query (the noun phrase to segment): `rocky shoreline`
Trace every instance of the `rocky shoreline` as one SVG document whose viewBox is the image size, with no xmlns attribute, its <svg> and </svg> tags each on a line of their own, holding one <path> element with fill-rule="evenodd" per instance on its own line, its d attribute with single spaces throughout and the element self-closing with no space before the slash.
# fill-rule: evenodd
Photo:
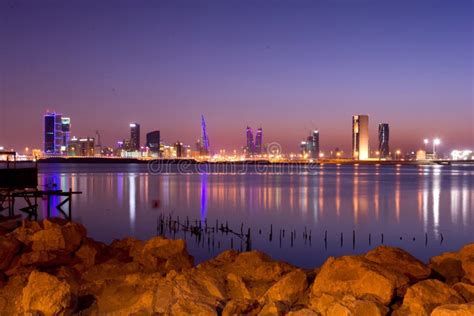
<svg viewBox="0 0 474 316">
<path fill-rule="evenodd" d="M 330 257 L 319 269 L 303 270 L 284 262 L 276 261 L 258 251 L 245 252 L 225 251 L 212 259 L 195 266 L 183 240 L 172 240 L 156 237 L 144 242 L 131 238 L 114 241 L 108 245 L 89 239 L 83 225 L 56 219 L 39 222 L 23 221 L 21 226 L 12 231 L 0 231 L 0 315 L 301 315 L 474 315 L 474 244 L 467 245 L 458 252 L 447 253 L 431 258 L 428 266 L 399 248 L 380 246 L 361 256 Z"/>
</svg>

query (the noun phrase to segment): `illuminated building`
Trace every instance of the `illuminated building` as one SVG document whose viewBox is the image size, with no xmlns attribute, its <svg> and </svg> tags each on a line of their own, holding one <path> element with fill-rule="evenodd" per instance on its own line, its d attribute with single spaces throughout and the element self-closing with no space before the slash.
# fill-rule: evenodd
<svg viewBox="0 0 474 316">
<path fill-rule="evenodd" d="M 309 158 L 314 159 L 319 159 L 320 148 L 319 143 L 319 131 L 315 129 L 307 139 L 306 145 L 307 149 L 306 150 Z"/>
<path fill-rule="evenodd" d="M 64 146 L 63 138 L 62 123 L 62 115 L 54 112 L 50 112 L 44 115 L 44 153 L 50 155 L 61 155 L 61 147 Z"/>
<path fill-rule="evenodd" d="M 255 151 L 254 141 L 253 134 L 251 127 L 247 126 L 246 131 L 246 154 L 247 156 L 251 156 L 254 155 Z"/>
<path fill-rule="evenodd" d="M 300 154 L 304 157 L 306 156 L 308 152 L 307 151 L 307 143 L 306 141 L 302 141 L 300 144 Z"/>
<path fill-rule="evenodd" d="M 95 142 L 94 138 L 87 137 L 85 138 L 80 138 L 72 137 L 69 142 L 67 150 L 69 156 L 94 156 L 94 150 Z"/>
<path fill-rule="evenodd" d="M 152 153 L 159 153 L 160 149 L 160 131 L 156 130 L 157 131 L 153 131 L 146 134 L 146 145 Z"/>
<path fill-rule="evenodd" d="M 378 127 L 378 147 L 379 157 L 384 159 L 389 158 L 389 124 L 385 123 L 380 123 Z"/>
<path fill-rule="evenodd" d="M 182 158 L 184 156 L 184 152 L 183 143 L 182 143 L 178 141 L 174 144 L 175 151 L 176 153 L 176 157 L 178 158 Z"/>
<path fill-rule="evenodd" d="M 369 158 L 369 130 L 368 128 L 369 124 L 369 120 L 368 115 L 355 115 L 352 119 L 352 157 L 357 160 L 365 160 Z"/>
<path fill-rule="evenodd" d="M 140 125 L 137 123 L 131 123 L 130 126 L 130 145 L 129 150 L 132 151 L 139 151 L 140 149 Z"/>
<path fill-rule="evenodd" d="M 61 120 L 61 127 L 63 139 L 62 144 L 61 151 L 63 152 L 67 150 L 67 148 L 70 138 L 71 123 L 71 119 L 68 117 L 62 117 Z"/>
<path fill-rule="evenodd" d="M 262 153 L 263 134 L 263 132 L 262 128 L 258 128 L 256 133 L 255 142 L 255 154 L 257 155 L 261 155 Z"/>
<path fill-rule="evenodd" d="M 206 123 L 203 115 L 201 115 L 201 144 L 200 153 L 203 155 L 208 155 L 209 153 L 210 148 L 209 139 L 207 133 Z"/>
</svg>

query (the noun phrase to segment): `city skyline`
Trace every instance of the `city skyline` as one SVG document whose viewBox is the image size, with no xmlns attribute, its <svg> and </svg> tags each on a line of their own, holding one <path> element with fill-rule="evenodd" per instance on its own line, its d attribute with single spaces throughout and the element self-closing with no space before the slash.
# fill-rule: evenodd
<svg viewBox="0 0 474 316">
<path fill-rule="evenodd" d="M 27 2 L 20 6 L 0 4 L 1 23 L 0 34 L 7 49 L 0 55 L 1 80 L 0 99 L 0 146 L 21 150 L 25 147 L 42 148 L 42 121 L 37 119 L 49 108 L 72 118 L 72 136 L 93 136 L 99 129 L 103 144 L 113 144 L 128 134 L 126 126 L 131 122 L 139 122 L 143 131 L 160 130 L 164 140 L 171 144 L 178 140 L 192 145 L 201 133 L 196 118 L 204 113 L 213 148 L 230 150 L 242 147 L 242 129 L 246 126 L 262 126 L 265 131 L 265 142 L 279 142 L 285 152 L 297 152 L 300 137 L 316 127 L 323 132 L 321 150 L 330 150 L 337 146 L 348 152 L 351 148 L 348 118 L 357 113 L 369 113 L 372 123 L 369 128 L 370 148 L 377 148 L 377 123 L 390 123 L 390 142 L 393 149 L 412 150 L 421 147 L 423 138 L 441 137 L 446 150 L 469 147 L 474 143 L 472 92 L 472 1 L 460 1 L 449 5 L 442 2 L 326 2 L 272 5 L 254 1 L 231 3 L 204 1 L 195 5 L 162 1 L 160 5 L 145 1 L 136 6 L 101 3 L 93 5 L 108 10 L 107 20 L 97 13 L 102 10 L 87 11 L 92 2 L 72 2 L 56 6 Z M 132 23 L 120 25 L 124 15 Z"/>
</svg>

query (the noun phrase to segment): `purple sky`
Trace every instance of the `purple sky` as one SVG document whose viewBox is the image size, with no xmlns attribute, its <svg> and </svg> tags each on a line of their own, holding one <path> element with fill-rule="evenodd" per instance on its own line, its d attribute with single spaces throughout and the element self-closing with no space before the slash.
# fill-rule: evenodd
<svg viewBox="0 0 474 316">
<path fill-rule="evenodd" d="M 322 1 L 245 0 L 227 1 L 6 1 L 0 3 L 0 146 L 40 148 L 42 141 L 42 115 L 47 108 L 72 117 L 72 135 L 92 137 L 96 129 L 100 130 L 104 146 L 129 136 L 128 124 L 133 121 L 141 123 L 143 140 L 146 131 L 160 129 L 164 140 L 169 143 L 179 140 L 192 145 L 199 135 L 201 112 L 206 117 L 212 150 L 244 147 L 246 126 L 263 127 L 265 144 L 274 141 L 282 144 L 284 151 L 297 151 L 299 142 L 314 128 L 320 128 L 322 148 L 327 150 L 338 146 L 349 150 L 351 139 L 351 115 L 361 113 L 370 115 L 371 146 L 375 149 L 377 124 L 384 121 L 390 124 L 392 148 L 409 149 L 419 147 L 425 137 L 441 136 L 445 150 L 457 147 L 474 147 L 473 62 L 473 2 L 469 0 L 447 1 L 374 1 L 344 0 Z"/>
</svg>

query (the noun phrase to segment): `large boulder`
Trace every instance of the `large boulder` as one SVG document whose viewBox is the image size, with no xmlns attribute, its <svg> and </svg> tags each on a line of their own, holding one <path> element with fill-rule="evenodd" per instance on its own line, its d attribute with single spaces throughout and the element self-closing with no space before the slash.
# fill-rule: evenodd
<svg viewBox="0 0 474 316">
<path fill-rule="evenodd" d="M 333 295 L 351 295 L 357 298 L 369 296 L 373 297 L 385 305 L 388 305 L 397 292 L 403 292 L 408 285 L 409 280 L 405 276 L 387 269 L 379 264 L 369 260 L 361 256 L 345 256 L 338 258 L 329 258 L 324 264 L 316 277 L 312 287 L 312 295 L 317 297 L 325 293 Z"/>
<path fill-rule="evenodd" d="M 466 303 L 462 296 L 449 286 L 437 280 L 424 280 L 410 287 L 407 292 L 403 300 L 403 304 L 394 314 L 399 316 L 406 315 L 429 315 L 435 307 L 447 304 L 459 304 Z"/>
<path fill-rule="evenodd" d="M 137 283 L 132 285 L 124 283 L 106 287 L 96 296 L 97 304 L 97 311 L 99 315 L 130 315 L 136 313 L 140 313 L 143 315 L 149 315 L 153 314 L 153 310 L 154 290 L 143 288 L 138 281 Z"/>
<path fill-rule="evenodd" d="M 386 315 L 388 311 L 387 307 L 376 301 L 367 299 L 358 299 L 351 295 L 335 295 L 323 294 L 320 296 L 312 299 L 311 304 L 311 308 L 316 311 L 319 315 L 326 316 L 363 316 L 367 315 L 380 316 Z"/>
<path fill-rule="evenodd" d="M 197 312 L 206 314 L 208 310 L 216 313 L 217 310 L 222 308 L 226 297 L 226 292 L 224 280 L 215 278 L 196 269 L 191 269 L 180 272 L 172 271 L 167 274 L 166 277 L 159 280 L 156 289 L 154 304 L 154 311 L 158 313 L 173 314 L 178 311 L 186 310 L 182 304 L 194 302 L 196 305 L 191 308 Z"/>
<path fill-rule="evenodd" d="M 446 283 L 451 284 L 462 281 L 474 284 L 474 244 L 467 244 L 458 252 L 448 252 L 431 258 L 429 264 L 432 269 L 445 280 Z"/>
<path fill-rule="evenodd" d="M 229 273 L 227 277 L 227 285 L 229 297 L 236 300 L 244 300 L 242 301 L 255 299 L 255 297 L 254 293 L 250 291 L 245 282 L 241 277 L 233 273 Z"/>
<path fill-rule="evenodd" d="M 33 271 L 29 276 L 27 285 L 23 290 L 22 305 L 24 313 L 42 313 L 47 316 L 52 315 L 63 315 L 71 312 L 73 305 L 73 300 L 74 296 L 69 285 L 65 282 L 61 281 L 56 277 L 43 272 Z"/>
<path fill-rule="evenodd" d="M 258 316 L 281 316 L 287 314 L 288 310 L 289 309 L 287 305 L 280 301 L 273 301 L 265 304 L 262 308 L 258 314 Z"/>
<path fill-rule="evenodd" d="M 435 308 L 431 314 L 431 316 L 470 316 L 474 315 L 474 304 L 470 303 L 472 304 L 453 304 L 443 305 Z"/>
<path fill-rule="evenodd" d="M 407 252 L 399 248 L 384 246 L 380 246 L 365 254 L 364 257 L 374 262 L 378 263 L 391 270 L 407 276 L 412 281 L 419 281 L 428 278 L 431 273 L 431 269 L 430 268 Z"/>
<path fill-rule="evenodd" d="M 462 267 L 462 268 L 464 272 L 464 280 L 472 284 L 474 284 L 474 244 L 469 244 L 465 246 L 460 250 L 459 254 L 461 259 Z"/>
<path fill-rule="evenodd" d="M 300 298 L 304 295 L 305 291 L 308 286 L 306 273 L 299 269 L 294 270 L 285 275 L 272 286 L 268 290 L 264 295 L 263 300 L 269 302 L 280 301 L 285 303 L 290 306 L 296 302 Z"/>
<path fill-rule="evenodd" d="M 75 255 L 80 261 L 79 265 L 75 267 L 79 270 L 86 270 L 91 267 L 101 262 L 106 260 L 106 256 L 102 255 L 106 248 L 107 247 L 103 244 L 95 241 L 89 238 L 85 238 L 82 243 L 79 249 L 75 253 Z"/>
<path fill-rule="evenodd" d="M 13 258 L 15 257 L 19 250 L 21 245 L 19 241 L 12 237 L 0 236 L 0 271 L 5 270 L 9 267 L 12 262 Z"/>
<path fill-rule="evenodd" d="M 467 284 L 467 283 L 460 282 L 455 284 L 452 287 L 464 298 L 466 302 L 474 302 L 474 285 Z"/>
<path fill-rule="evenodd" d="M 232 299 L 227 302 L 222 312 L 222 316 L 230 316 L 239 315 L 254 316 L 258 314 L 261 309 L 257 301 L 253 300 L 238 300 Z"/>
<path fill-rule="evenodd" d="M 12 237 L 18 240 L 22 243 L 27 246 L 30 246 L 32 242 L 32 236 L 37 232 L 42 230 L 43 228 L 42 223 L 35 221 L 31 221 L 23 220 L 21 226 L 17 228 L 12 232 L 7 235 L 10 237 Z"/>
<path fill-rule="evenodd" d="M 43 223 L 44 229 L 40 230 L 33 234 L 32 239 L 32 251 L 64 251 L 72 253 L 80 247 L 82 240 L 86 235 L 86 229 L 78 223 L 68 222 L 63 225 L 57 223 L 49 220 L 44 220 Z"/>
<path fill-rule="evenodd" d="M 72 255 L 68 252 L 64 250 L 54 250 L 52 251 L 34 251 L 25 253 L 21 255 L 19 263 L 23 266 L 46 267 L 51 267 L 70 264 L 73 259 Z"/>
<path fill-rule="evenodd" d="M 184 240 L 172 240 L 157 236 L 147 241 L 143 244 L 139 243 L 135 243 L 130 250 L 130 255 L 147 270 L 153 271 L 158 270 L 166 271 L 188 269 L 192 267 L 194 262 L 193 257 L 189 255 L 186 249 L 186 244 Z"/>
</svg>

